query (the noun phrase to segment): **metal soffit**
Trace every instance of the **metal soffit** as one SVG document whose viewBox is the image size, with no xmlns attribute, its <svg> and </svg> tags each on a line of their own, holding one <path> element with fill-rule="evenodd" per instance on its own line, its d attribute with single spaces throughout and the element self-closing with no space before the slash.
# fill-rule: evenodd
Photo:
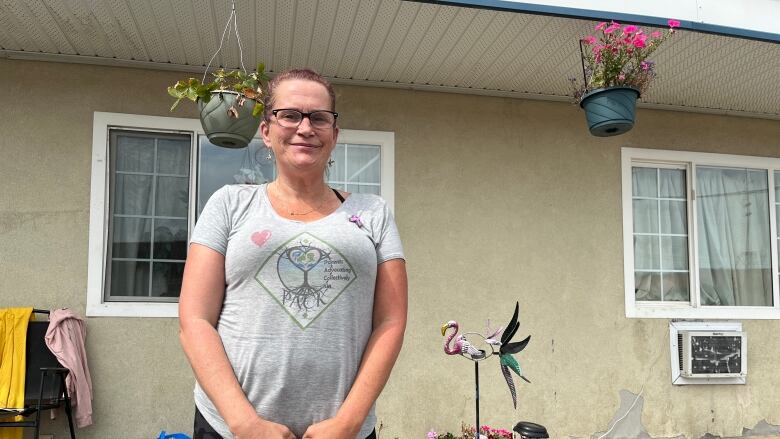
<svg viewBox="0 0 780 439">
<path fill-rule="evenodd" d="M 571 90 L 569 78 L 581 78 L 578 39 L 590 33 L 597 21 L 397 0 L 235 0 L 246 66 L 263 61 L 272 74 L 297 65 L 314 68 L 338 84 L 400 88 L 562 101 L 570 100 Z M 0 57 L 200 72 L 216 49 L 231 7 L 228 0 L 4 0 L 0 5 Z M 780 119 L 780 44 L 682 30 L 658 49 L 655 55 L 658 77 L 639 105 L 643 107 Z M 233 39 L 214 62 L 231 69 L 239 65 L 239 55 Z"/>
</svg>

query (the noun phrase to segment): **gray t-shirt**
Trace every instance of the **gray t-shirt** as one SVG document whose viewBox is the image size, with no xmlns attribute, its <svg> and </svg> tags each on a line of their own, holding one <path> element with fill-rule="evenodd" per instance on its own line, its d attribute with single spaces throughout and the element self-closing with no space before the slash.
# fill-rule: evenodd
<svg viewBox="0 0 780 439">
<path fill-rule="evenodd" d="M 333 213 L 321 219 L 306 223 L 286 219 L 278 215 L 267 200 L 267 185 L 229 185 L 215 192 L 206 205 L 192 233 L 191 241 L 211 248 L 225 255 L 226 291 L 217 329 L 236 376 L 249 400 L 263 418 L 288 426 L 300 439 L 309 425 L 333 417 L 351 389 L 368 339 L 371 333 L 375 283 L 378 263 L 404 257 L 395 222 L 384 200 L 375 195 L 353 194 Z M 233 437 L 224 421 L 202 388 L 196 383 L 195 402 L 205 419 L 225 438 Z M 361 439 L 370 434 L 376 422 L 373 406 L 357 437 Z"/>
</svg>

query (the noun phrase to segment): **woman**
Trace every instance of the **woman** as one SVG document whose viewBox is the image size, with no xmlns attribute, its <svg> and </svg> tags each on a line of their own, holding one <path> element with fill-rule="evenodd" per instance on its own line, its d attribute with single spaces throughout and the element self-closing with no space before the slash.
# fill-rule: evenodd
<svg viewBox="0 0 780 439">
<path fill-rule="evenodd" d="M 407 284 L 404 258 L 395 223 L 384 201 L 377 196 L 336 191 L 325 184 L 324 173 L 338 137 L 333 89 L 325 79 L 311 70 L 292 70 L 276 76 L 269 84 L 264 119 L 259 128 L 265 143 L 274 153 L 278 176 L 274 182 L 257 186 L 236 185 L 223 187 L 210 198 L 193 232 L 185 270 L 179 305 L 181 343 L 196 375 L 196 438 L 334 439 L 375 437 L 374 403 L 386 382 L 401 347 L 406 322 Z"/>
</svg>

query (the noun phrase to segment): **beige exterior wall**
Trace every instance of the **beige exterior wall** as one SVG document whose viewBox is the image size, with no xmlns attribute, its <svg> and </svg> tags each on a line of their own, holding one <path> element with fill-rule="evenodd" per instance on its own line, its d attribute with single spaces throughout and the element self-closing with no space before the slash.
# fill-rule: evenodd
<svg viewBox="0 0 780 439">
<path fill-rule="evenodd" d="M 377 408 L 384 438 L 422 438 L 430 428 L 457 430 L 462 421 L 473 422 L 473 368 L 470 362 L 441 353 L 440 324 L 454 318 L 467 330 L 483 331 L 486 319 L 504 325 L 516 300 L 521 301 L 521 336 L 534 336 L 519 359 L 532 384 L 519 383 L 519 409 L 514 411 L 496 360 L 481 366 L 482 422 L 508 428 L 521 419 L 545 424 L 554 438 L 585 437 L 605 429 L 619 407 L 619 390 L 644 391 L 643 422 L 651 436 L 738 435 L 761 420 L 780 425 L 780 392 L 775 368 L 780 361 L 779 322 L 743 320 L 750 339 L 748 385 L 673 387 L 670 381 L 668 319 L 626 319 L 624 312 L 620 148 L 624 146 L 780 157 L 780 122 L 674 112 L 639 110 L 637 127 L 626 135 L 605 139 L 588 136 L 581 110 L 568 104 L 388 89 L 337 87 L 342 128 L 393 131 L 396 139 L 395 213 L 405 245 L 410 281 L 410 318 L 404 350 Z M 0 76 L 4 81 L 0 112 L 0 306 L 68 307 L 85 314 L 93 111 L 169 116 L 170 99 L 164 89 L 184 74 L 67 64 L 0 60 Z M 77 433 L 82 438 L 153 438 L 162 430 L 191 432 L 193 377 L 178 343 L 175 318 L 88 318 L 88 344 L 94 387 L 94 425 Z M 43 431 L 67 437 L 61 418 Z M 195 117 L 194 106 L 183 103 L 175 116 Z"/>
</svg>

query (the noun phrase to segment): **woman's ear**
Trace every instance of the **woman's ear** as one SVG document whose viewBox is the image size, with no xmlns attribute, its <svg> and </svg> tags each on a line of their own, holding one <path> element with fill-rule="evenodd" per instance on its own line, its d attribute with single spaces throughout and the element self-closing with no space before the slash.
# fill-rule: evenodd
<svg viewBox="0 0 780 439">
<path fill-rule="evenodd" d="M 266 146 L 270 146 L 270 139 L 269 135 L 270 127 L 268 121 L 264 120 L 261 122 L 259 130 L 262 138 Z"/>
<path fill-rule="evenodd" d="M 338 126 L 334 126 L 333 131 L 334 143 L 335 145 L 338 141 L 339 128 Z"/>
</svg>

